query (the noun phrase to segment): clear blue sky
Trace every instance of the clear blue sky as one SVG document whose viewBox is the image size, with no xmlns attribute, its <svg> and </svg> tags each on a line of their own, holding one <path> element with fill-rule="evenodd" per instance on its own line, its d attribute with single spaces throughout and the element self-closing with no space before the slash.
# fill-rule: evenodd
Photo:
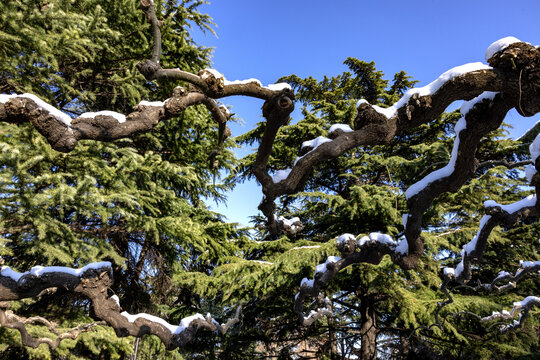
<svg viewBox="0 0 540 360">
<path fill-rule="evenodd" d="M 470 62 L 484 61 L 485 50 L 493 42 L 508 35 L 536 45 L 540 43 L 540 0 L 455 0 L 451 1 L 435 0 L 408 1 L 384 0 L 377 1 L 347 0 L 216 0 L 201 7 L 201 11 L 210 14 L 217 25 L 217 36 L 194 34 L 199 45 L 214 47 L 214 68 L 223 73 L 228 80 L 258 78 L 264 85 L 275 82 L 279 77 L 292 74 L 302 77 L 312 76 L 319 79 L 326 75 L 336 75 L 345 70 L 343 61 L 350 56 L 367 61 L 375 61 L 377 68 L 385 73 L 387 79 L 392 79 L 394 73 L 403 70 L 420 82 L 416 86 L 426 85 L 450 68 Z M 248 225 L 248 216 L 257 214 L 257 206 L 263 194 L 255 183 L 240 185 L 230 196 L 227 206 L 211 207 L 227 216 L 229 220 Z M 246 121 L 244 126 L 231 126 L 234 136 L 249 130 L 255 122 L 261 121 L 261 101 L 247 98 L 227 98 L 223 102 L 233 106 L 233 112 Z M 506 121 L 516 127 L 512 135 L 519 135 L 540 118 L 522 118 L 513 111 Z"/>
</svg>

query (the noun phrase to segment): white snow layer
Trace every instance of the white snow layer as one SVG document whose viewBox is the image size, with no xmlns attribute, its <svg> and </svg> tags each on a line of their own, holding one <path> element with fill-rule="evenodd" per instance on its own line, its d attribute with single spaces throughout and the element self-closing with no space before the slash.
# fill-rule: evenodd
<svg viewBox="0 0 540 360">
<path fill-rule="evenodd" d="M 327 270 L 327 266 L 328 264 L 332 264 L 337 262 L 342 259 L 341 258 L 336 256 L 329 256 L 326 261 L 325 263 L 320 264 L 316 266 L 315 274 L 320 273 L 325 273 Z"/>
<path fill-rule="evenodd" d="M 408 215 L 409 215 L 408 213 L 404 213 L 403 215 L 402 213 L 402 223 L 404 227 L 405 229 L 407 225 Z"/>
<path fill-rule="evenodd" d="M 314 284 L 314 280 L 312 279 L 303 278 L 301 282 L 301 287 L 308 287 L 312 288 Z"/>
<path fill-rule="evenodd" d="M 221 78 L 225 79 L 223 75 L 224 74 L 222 74 L 216 70 L 211 68 L 206 68 L 202 71 L 201 76 L 201 78 L 204 80 L 208 78 L 209 77 L 208 75 L 210 74 L 216 78 L 217 79 Z"/>
<path fill-rule="evenodd" d="M 480 234 L 483 228 L 491 218 L 491 215 L 484 215 L 480 221 L 479 230 L 470 242 L 465 245 L 461 251 L 461 255 L 462 259 L 458 265 L 455 269 L 455 276 L 458 278 L 464 269 L 464 260 L 465 256 L 475 250 L 479 234 Z"/>
<path fill-rule="evenodd" d="M 484 201 L 484 207 L 499 207 L 503 210 L 511 214 L 516 212 L 526 207 L 530 207 L 535 206 L 537 197 L 536 194 L 532 194 L 516 202 L 510 204 L 504 205 L 499 204 L 495 201 L 491 200 Z"/>
<path fill-rule="evenodd" d="M 163 107 L 165 103 L 166 102 L 156 101 L 142 101 L 137 105 L 144 106 L 162 107 Z"/>
<path fill-rule="evenodd" d="M 398 242 L 396 247 L 394 252 L 404 255 L 408 253 L 408 243 L 406 239 L 406 237 Z"/>
<path fill-rule="evenodd" d="M 291 86 L 287 83 L 279 83 L 275 84 L 270 84 L 267 86 L 265 87 L 273 91 L 280 91 L 284 89 L 291 89 Z"/>
<path fill-rule="evenodd" d="M 517 42 L 521 42 L 520 40 L 514 37 L 510 36 L 498 40 L 491 44 L 487 49 L 485 55 L 485 60 L 487 61 L 494 55 L 498 52 L 503 50 L 509 46 L 509 45 Z"/>
<path fill-rule="evenodd" d="M 409 199 L 418 193 L 426 187 L 433 182 L 442 178 L 450 176 L 454 172 L 456 160 L 457 160 L 459 144 L 459 133 L 466 128 L 466 123 L 465 118 L 462 117 L 456 124 L 454 129 L 456 134 L 450 161 L 446 166 L 442 168 L 432 172 L 427 175 L 420 181 L 412 185 L 406 190 L 405 195 L 406 199 Z"/>
<path fill-rule="evenodd" d="M 0 94 L 0 103 L 4 103 L 13 98 L 19 97 L 23 98 L 27 98 L 35 102 L 38 107 L 39 108 L 46 111 L 53 116 L 58 120 L 69 126 L 71 123 L 72 118 L 68 115 L 42 100 L 35 95 L 26 93 L 19 95 L 12 95 Z"/>
<path fill-rule="evenodd" d="M 537 135 L 533 142 L 531 144 L 529 148 L 530 153 L 531 155 L 531 159 L 533 162 L 534 163 L 540 154 L 540 134 L 538 135 Z"/>
<path fill-rule="evenodd" d="M 210 74 L 217 79 L 222 79 L 225 86 L 230 85 L 240 85 L 254 83 L 262 87 L 262 83 L 258 79 L 252 78 L 244 80 L 237 80 L 231 81 L 227 80 L 223 74 L 214 69 L 207 68 L 202 71 L 200 76 L 204 81 L 208 78 Z M 287 83 L 278 83 L 274 84 L 270 84 L 263 88 L 266 88 L 273 91 L 280 91 L 284 89 L 291 89 L 291 86 Z"/>
<path fill-rule="evenodd" d="M 536 161 L 536 160 L 540 155 L 540 134 L 538 134 L 531 144 L 529 148 L 533 165 L 528 165 L 524 167 L 526 178 L 527 178 L 529 183 L 531 182 L 533 177 L 536 173 L 536 169 L 534 165 Z"/>
<path fill-rule="evenodd" d="M 395 115 L 396 111 L 402 106 L 407 103 L 414 94 L 418 94 L 418 96 L 425 96 L 434 94 L 447 82 L 461 75 L 475 71 L 492 69 L 491 67 L 480 62 L 476 62 L 474 63 L 470 63 L 455 67 L 442 74 L 434 81 L 424 87 L 411 89 L 404 93 L 401 99 L 393 105 L 387 108 L 382 108 L 372 104 L 372 106 L 375 110 L 389 118 Z M 366 99 L 362 99 L 357 102 L 357 107 L 363 103 L 367 103 Z"/>
<path fill-rule="evenodd" d="M 347 133 L 348 132 L 353 132 L 353 131 L 349 125 L 343 124 L 335 124 L 331 126 L 329 130 L 329 133 L 332 133 L 338 130 L 340 130 Z"/>
<path fill-rule="evenodd" d="M 528 296 L 520 302 L 516 302 L 514 303 L 514 307 L 524 307 L 528 305 L 530 301 L 531 302 L 536 302 L 540 303 L 540 297 L 534 296 Z"/>
<path fill-rule="evenodd" d="M 120 308 L 120 301 L 118 296 L 116 295 L 114 295 L 109 298 L 113 300 L 114 300 Z"/>
<path fill-rule="evenodd" d="M 327 142 L 331 142 L 332 140 L 323 136 L 320 136 L 312 140 L 306 141 L 303 142 L 301 148 L 311 147 L 314 148 L 310 151 L 316 150 L 315 149 L 322 144 Z"/>
<path fill-rule="evenodd" d="M 106 111 L 92 112 L 87 112 L 80 115 L 79 118 L 94 118 L 97 116 L 109 116 L 114 118 L 120 123 L 124 123 L 126 120 L 126 116 L 123 114 L 117 112 L 105 110 Z"/>
<path fill-rule="evenodd" d="M 443 271 L 444 275 L 449 276 L 455 276 L 455 270 L 452 268 L 447 268 L 449 267 L 443 269 Z"/>
<path fill-rule="evenodd" d="M 349 240 L 355 240 L 356 238 L 355 236 L 349 233 L 344 233 L 346 234 L 339 235 L 337 239 L 337 243 L 340 244 L 345 243 Z"/>
<path fill-rule="evenodd" d="M 38 266 L 32 267 L 30 271 L 27 271 L 23 273 L 20 273 L 11 269 L 10 267 L 6 266 L 2 266 L 0 273 L 1 276 L 9 277 L 15 281 L 18 282 L 21 277 L 29 274 L 38 277 L 46 273 L 59 272 L 66 273 L 75 276 L 80 276 L 86 271 L 90 269 L 111 268 L 111 262 L 97 262 L 95 263 L 91 263 L 79 269 L 69 268 L 70 267 L 52 266 L 48 267 Z"/>
<path fill-rule="evenodd" d="M 135 315 L 132 315 L 126 312 L 122 312 L 121 315 L 125 317 L 128 321 L 132 323 L 136 321 L 137 319 L 141 318 L 146 319 L 152 322 L 161 324 L 169 330 L 173 334 L 179 334 L 183 331 L 189 326 L 192 321 L 197 320 L 205 320 L 202 314 L 196 314 L 182 319 L 179 325 L 173 325 L 162 319 L 156 316 L 144 313 L 140 313 Z"/>
<path fill-rule="evenodd" d="M 272 177 L 273 182 L 275 183 L 279 183 L 279 182 L 284 180 L 287 178 L 291 171 L 291 169 L 285 169 L 283 170 L 278 170 Z"/>
<path fill-rule="evenodd" d="M 278 217 L 278 221 L 282 222 L 284 228 L 289 231 L 295 234 L 295 233 L 299 231 L 303 228 L 300 220 L 298 217 L 294 217 L 290 219 L 288 219 L 282 216 Z"/>
<path fill-rule="evenodd" d="M 262 84 L 258 79 L 252 78 L 244 80 L 236 80 L 232 81 L 226 80 L 224 81 L 224 85 L 242 85 L 247 84 L 254 83 L 261 87 L 262 87 Z"/>
<path fill-rule="evenodd" d="M 485 91 L 483 93 L 471 100 L 463 103 L 460 109 L 461 114 L 464 116 L 478 103 L 484 100 L 484 99 L 488 99 L 493 100 L 494 98 L 499 92 L 495 92 Z"/>
</svg>

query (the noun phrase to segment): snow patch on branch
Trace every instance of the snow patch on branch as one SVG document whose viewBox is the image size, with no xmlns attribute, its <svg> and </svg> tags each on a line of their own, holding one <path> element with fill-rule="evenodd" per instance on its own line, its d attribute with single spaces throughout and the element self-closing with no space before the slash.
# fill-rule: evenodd
<svg viewBox="0 0 540 360">
<path fill-rule="evenodd" d="M 225 80 L 224 83 L 225 86 L 230 85 L 246 85 L 252 83 L 254 83 L 261 87 L 262 87 L 262 84 L 259 80 L 254 78 L 249 78 L 251 79 L 241 80 L 235 80 L 233 81 Z"/>
<path fill-rule="evenodd" d="M 258 86 L 274 91 L 281 91 L 285 89 L 291 89 L 291 86 L 287 83 L 282 83 L 270 84 L 266 86 L 262 86 L 261 81 L 255 78 L 252 78 L 244 80 L 237 80 L 231 81 L 227 80 L 223 74 L 216 70 L 211 68 L 206 68 L 199 73 L 201 78 L 205 81 L 212 76 L 220 81 L 224 86 L 235 85 L 242 85 L 255 84 Z"/>
<path fill-rule="evenodd" d="M 326 273 L 328 269 L 328 265 L 333 264 L 341 260 L 341 258 L 337 256 L 329 256 L 326 261 L 327 262 L 317 265 L 315 270 L 315 274 L 322 273 L 322 274 Z"/>
<path fill-rule="evenodd" d="M 498 40 L 492 43 L 487 49 L 485 55 L 485 60 L 488 61 L 494 55 L 498 52 L 503 50 L 509 46 L 509 45 L 514 43 L 521 42 L 520 40 L 514 37 L 510 36 Z"/>
<path fill-rule="evenodd" d="M 159 101 L 142 101 L 140 102 L 139 102 L 138 106 L 144 106 L 159 107 L 163 107 L 165 104 L 165 102 Z"/>
<path fill-rule="evenodd" d="M 311 151 L 315 150 L 317 147 L 324 143 L 331 142 L 332 140 L 323 136 L 320 136 L 312 140 L 306 141 L 303 142 L 301 147 L 302 149 L 305 148 L 311 147 L 312 149 Z"/>
<path fill-rule="evenodd" d="M 29 275 L 37 277 L 47 273 L 64 273 L 75 276 L 80 276 L 88 270 L 93 269 L 97 269 L 106 268 L 111 269 L 111 262 L 97 262 L 95 263 L 91 263 L 81 268 L 77 269 L 67 267 L 55 266 L 51 266 L 47 267 L 39 266 L 32 267 L 30 271 L 27 271 L 23 273 L 20 273 L 14 270 L 7 266 L 2 266 L 0 272 L 0 276 L 8 277 L 12 279 L 17 283 L 20 279 L 20 278 L 26 275 Z"/>
<path fill-rule="evenodd" d="M 189 327 L 192 321 L 196 320 L 200 320 L 205 321 L 205 319 L 202 315 L 198 313 L 194 315 L 182 319 L 179 325 L 173 325 L 162 319 L 156 316 L 144 313 L 140 313 L 135 315 L 132 315 L 126 312 L 122 312 L 121 315 L 125 317 L 129 322 L 134 323 L 136 320 L 141 318 L 161 325 L 168 329 L 172 334 L 179 334 Z"/>
<path fill-rule="evenodd" d="M 291 89 L 291 86 L 287 83 L 278 83 L 274 84 L 270 84 L 265 87 L 266 88 L 273 91 L 281 91 L 285 89 Z"/>
<path fill-rule="evenodd" d="M 466 128 L 466 121 L 463 116 L 456 124 L 454 129 L 456 134 L 450 160 L 448 164 L 444 167 L 440 169 L 434 171 L 430 173 L 418 182 L 412 185 L 406 190 L 405 195 L 407 200 L 411 198 L 417 194 L 432 183 L 440 179 L 450 176 L 455 170 L 455 166 L 457 159 L 460 140 L 459 137 L 460 132 Z"/>
<path fill-rule="evenodd" d="M 510 204 L 502 205 L 492 200 L 488 200 L 484 202 L 484 207 L 500 207 L 504 211 L 510 213 L 514 213 L 524 208 L 529 207 L 535 206 L 537 199 L 537 194 L 532 194 L 516 202 Z"/>
<path fill-rule="evenodd" d="M 498 93 L 500 92 L 496 92 L 486 91 L 469 101 L 464 102 L 462 105 L 460 109 L 460 113 L 464 116 L 478 103 L 479 103 L 486 99 L 493 100 Z"/>
<path fill-rule="evenodd" d="M 72 119 L 70 116 L 61 111 L 49 104 L 44 101 L 35 95 L 26 93 L 19 95 L 14 95 L 0 94 L 0 103 L 4 103 L 14 98 L 26 98 L 32 100 L 38 107 L 38 108 L 46 111 L 58 120 L 62 122 L 69 127 L 71 123 Z"/>
<path fill-rule="evenodd" d="M 288 219 L 282 216 L 281 216 L 276 220 L 282 224 L 285 231 L 293 235 L 294 235 L 303 229 L 303 225 L 299 218 L 298 217 L 294 217 L 290 219 Z"/>
<path fill-rule="evenodd" d="M 98 116 L 109 116 L 114 118 L 120 123 L 124 123 L 126 120 L 126 116 L 123 114 L 117 112 L 105 110 L 104 111 L 94 112 L 87 112 L 80 115 L 79 118 L 90 118 L 88 119 L 94 118 Z"/>
<path fill-rule="evenodd" d="M 272 180 L 274 183 L 278 183 L 286 179 L 290 173 L 291 171 L 291 169 L 286 169 L 282 170 L 278 170 L 272 177 Z"/>
<path fill-rule="evenodd" d="M 309 246 L 306 246 L 294 247 L 289 250 L 294 250 L 311 249 L 319 248 L 322 246 L 318 245 L 313 245 Z"/>
<path fill-rule="evenodd" d="M 540 134 L 538 134 L 529 147 L 530 155 L 531 153 L 531 158 L 533 165 L 529 165 L 525 166 L 524 170 L 525 170 L 526 177 L 529 183 L 531 183 L 533 177 L 537 172 L 535 165 L 534 165 L 537 159 L 540 155 Z"/>
<path fill-rule="evenodd" d="M 383 108 L 372 104 L 373 109 L 389 118 L 393 117 L 399 108 L 408 103 L 411 97 L 416 94 L 419 96 L 426 96 L 435 94 L 446 82 L 450 81 L 459 76 L 472 72 L 480 70 L 488 70 L 493 68 L 480 62 L 476 62 L 474 63 L 470 63 L 455 67 L 445 72 L 432 82 L 424 87 L 411 89 L 404 93 L 401 99 L 393 105 L 387 108 Z M 357 107 L 364 103 L 368 102 L 364 99 L 362 99 L 357 102 Z"/>
<path fill-rule="evenodd" d="M 331 126 L 329 130 L 329 134 L 330 134 L 338 130 L 342 131 L 346 133 L 350 132 L 354 132 L 353 131 L 349 125 L 343 124 L 335 124 Z"/>
</svg>

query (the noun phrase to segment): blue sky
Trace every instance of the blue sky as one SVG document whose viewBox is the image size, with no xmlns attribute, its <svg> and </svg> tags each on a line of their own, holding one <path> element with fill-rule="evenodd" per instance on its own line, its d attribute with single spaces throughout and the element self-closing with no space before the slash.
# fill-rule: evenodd
<svg viewBox="0 0 540 360">
<path fill-rule="evenodd" d="M 303 77 L 311 76 L 320 79 L 325 75 L 337 75 L 346 69 L 342 62 L 350 56 L 366 61 L 375 61 L 377 68 L 385 73 L 387 79 L 392 79 L 394 73 L 403 70 L 420 82 L 416 86 L 424 86 L 452 67 L 472 62 L 484 62 L 485 51 L 492 42 L 507 36 L 514 36 L 525 42 L 540 44 L 540 0 L 498 0 L 438 1 L 434 0 L 406 1 L 382 0 L 378 1 L 346 0 L 322 1 L 316 0 L 216 0 L 201 7 L 201 11 L 210 14 L 216 24 L 217 38 L 212 35 L 194 34 L 199 45 L 214 47 L 214 68 L 223 73 L 228 80 L 257 78 L 265 85 L 274 82 L 282 76 L 293 74 Z M 257 206 L 263 194 L 255 183 L 241 184 L 230 196 L 226 206 L 209 205 L 214 209 L 226 215 L 228 219 L 248 225 L 248 216 L 257 214 Z M 231 126 L 234 137 L 248 130 L 261 119 L 261 100 L 245 98 L 228 98 L 223 101 L 232 106 L 233 112 L 243 119 L 245 124 Z M 523 118 L 513 111 L 505 121 L 516 127 L 512 135 L 518 135 L 540 119 L 538 115 L 533 118 Z"/>
</svg>

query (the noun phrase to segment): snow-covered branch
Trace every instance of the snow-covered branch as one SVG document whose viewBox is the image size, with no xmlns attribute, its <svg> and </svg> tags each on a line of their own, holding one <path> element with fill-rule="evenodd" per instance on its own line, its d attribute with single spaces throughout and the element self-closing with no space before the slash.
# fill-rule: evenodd
<svg viewBox="0 0 540 360">
<path fill-rule="evenodd" d="M 324 316 L 332 316 L 332 308 L 330 300 L 326 298 L 322 298 L 320 292 L 339 271 L 351 265 L 362 263 L 378 264 L 386 254 L 390 255 L 396 262 L 407 253 L 408 249 L 407 241 L 404 239 L 396 243 L 390 235 L 379 233 L 372 233 L 367 236 L 357 237 L 351 234 L 344 234 L 339 236 L 337 240 L 337 247 L 342 257 L 334 256 L 329 256 L 324 263 L 317 265 L 313 279 L 302 278 L 299 291 L 295 297 L 294 310 L 299 317 L 301 325 L 308 326 Z M 314 303 L 318 306 L 305 315 L 304 310 L 304 301 L 309 297 L 317 299 Z"/>
<path fill-rule="evenodd" d="M 0 273 L 0 303 L 3 309 L 7 309 L 10 301 L 36 297 L 47 289 L 60 287 L 69 292 L 80 294 L 91 300 L 95 315 L 113 328 L 118 336 L 134 336 L 138 337 L 148 334 L 157 335 L 168 349 L 183 347 L 193 339 L 200 328 L 212 331 L 218 331 L 223 334 L 232 326 L 239 321 L 241 307 L 237 308 L 235 315 L 225 323 L 221 324 L 214 320 L 209 313 L 205 316 L 198 314 L 182 319 L 179 325 L 173 325 L 158 317 L 148 314 L 140 314 L 132 315 L 124 311 L 123 313 L 117 296 L 107 297 L 107 291 L 112 283 L 112 271 L 110 262 L 100 262 L 91 264 L 79 269 L 55 266 L 47 267 L 37 266 L 26 272 L 20 273 L 6 266 L 2 267 Z M 37 346 L 41 343 L 46 343 L 54 347 L 64 338 L 74 338 L 83 331 L 88 330 L 90 325 L 82 325 L 60 336 L 56 340 L 44 339 L 35 339 L 28 335 L 25 325 L 27 321 L 8 312 L 0 311 L 0 325 L 19 330 L 24 341 L 30 346 Z M 48 320 L 32 318 L 31 321 L 38 321 L 50 328 Z"/>
<path fill-rule="evenodd" d="M 518 302 L 514 302 L 513 307 L 511 311 L 504 310 L 501 312 L 494 312 L 489 316 L 481 318 L 481 322 L 489 322 L 495 320 L 510 320 L 514 319 L 517 314 L 520 314 L 518 320 L 513 320 L 512 324 L 502 325 L 501 324 L 500 329 L 503 333 L 521 327 L 528 317 L 529 312 L 532 308 L 536 306 L 540 306 L 540 297 L 534 296 L 529 296 Z"/>
</svg>

